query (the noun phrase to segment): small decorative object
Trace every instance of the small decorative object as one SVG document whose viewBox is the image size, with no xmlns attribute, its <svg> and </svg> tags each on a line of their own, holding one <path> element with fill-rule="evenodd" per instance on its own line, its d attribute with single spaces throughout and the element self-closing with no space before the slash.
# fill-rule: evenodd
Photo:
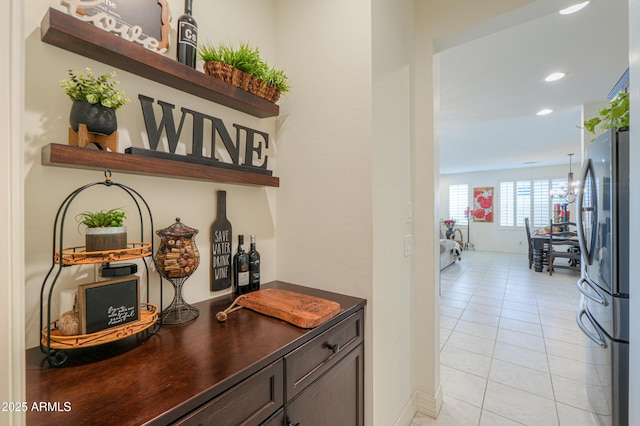
<svg viewBox="0 0 640 426">
<path fill-rule="evenodd" d="M 112 250 L 127 249 L 127 233 L 126 226 L 122 223 L 126 217 L 126 213 L 120 208 L 115 208 L 110 210 L 102 210 L 95 212 L 85 211 L 75 216 L 78 223 L 87 227 L 85 231 L 86 252 L 100 252 Z"/>
<path fill-rule="evenodd" d="M 198 309 L 186 303 L 182 295 L 182 289 L 184 282 L 188 279 L 198 266 L 200 257 L 194 238 L 199 231 L 183 224 L 178 217 L 173 225 L 155 232 L 161 237 L 161 242 L 156 255 L 156 263 L 160 274 L 174 286 L 175 294 L 172 303 L 161 314 L 162 324 L 179 324 L 193 320 L 200 314 Z"/>
<path fill-rule="evenodd" d="M 185 5 L 184 14 L 179 17 L 177 23 L 177 61 L 192 68 L 196 68 L 197 50 L 197 41 L 198 27 L 196 22 L 192 15 L 192 0 L 185 0 Z"/>
<path fill-rule="evenodd" d="M 86 125 L 86 131 L 96 134 L 108 136 L 114 134 L 118 127 L 115 111 L 130 101 L 124 93 L 116 88 L 118 81 L 110 81 L 116 76 L 115 72 L 96 77 L 91 69 L 87 67 L 85 75 L 69 69 L 69 79 L 61 80 L 60 85 L 74 103 L 71 108 L 70 119 L 70 145 L 82 146 L 87 144 L 87 140 L 91 139 L 87 135 L 79 133 L 81 124 Z M 114 138 L 104 138 L 100 141 L 94 140 L 89 142 L 106 143 L 115 140 L 117 151 L 117 132 Z M 74 131 L 77 135 L 73 136 Z"/>
<path fill-rule="evenodd" d="M 58 322 L 58 328 L 60 332 L 63 336 L 71 336 L 80 334 L 80 325 L 79 316 L 77 308 L 77 295 L 76 297 L 73 306 L 72 310 L 66 312 L 60 315 Z"/>
<path fill-rule="evenodd" d="M 474 188 L 473 195 L 473 212 L 474 222 L 493 222 L 493 187 L 483 187 L 481 188 Z"/>
<path fill-rule="evenodd" d="M 211 283 L 211 291 L 219 291 L 230 287 L 232 273 L 231 269 L 232 253 L 232 226 L 226 216 L 226 191 L 217 191 L 217 216 L 211 228 L 212 256 Z"/>
<path fill-rule="evenodd" d="M 88 334 L 98 332 L 106 329 L 123 326 L 129 323 L 139 321 L 140 315 L 139 276 L 134 276 L 82 285 L 78 286 L 78 296 L 80 329 L 82 334 Z"/>
<path fill-rule="evenodd" d="M 242 89 L 262 98 L 274 103 L 278 101 L 281 93 L 285 93 L 290 90 L 287 75 L 282 71 L 268 65 L 260 56 L 259 50 L 243 42 L 237 50 L 223 43 L 216 46 L 208 42 L 199 47 L 198 53 L 200 58 L 205 62 L 203 66 L 205 73 Z"/>
<path fill-rule="evenodd" d="M 152 51 L 163 53 L 168 51 L 172 14 L 167 0 L 110 0 L 106 1 L 96 0 L 60 0 L 61 4 L 66 6 L 68 14 L 131 42 L 135 42 Z"/>
<path fill-rule="evenodd" d="M 453 228 L 455 225 L 456 221 L 453 219 L 448 219 L 443 221 L 444 225 L 447 227 L 446 236 L 447 239 L 451 239 L 450 238 L 454 231 L 453 232 Z"/>
</svg>

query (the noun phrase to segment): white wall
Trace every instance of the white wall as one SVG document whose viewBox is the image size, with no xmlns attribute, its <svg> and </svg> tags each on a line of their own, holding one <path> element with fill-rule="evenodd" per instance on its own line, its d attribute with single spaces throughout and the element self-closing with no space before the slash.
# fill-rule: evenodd
<svg viewBox="0 0 640 426">
<path fill-rule="evenodd" d="M 22 211 L 23 195 L 22 162 L 22 146 L 21 142 L 22 126 L 21 120 L 23 104 L 23 65 L 22 4 L 18 0 L 1 2 L 0 7 L 0 51 L 5 52 L 5 57 L 0 66 L 0 126 L 3 143 L 0 144 L 0 180 L 4 183 L 0 187 L 0 231 L 5 238 L 0 248 L 0 358 L 0 402 L 24 401 L 24 321 L 23 317 L 24 297 L 24 247 Z M 18 425 L 24 423 L 24 413 L 17 411 L 12 412 L 2 411 L 0 415 L 0 425 Z"/>
<path fill-rule="evenodd" d="M 449 186 L 456 184 L 469 184 L 470 200 L 473 193 L 473 188 L 482 187 L 494 187 L 494 222 L 471 222 L 469 229 L 471 240 L 477 250 L 516 253 L 528 253 L 525 227 L 508 228 L 499 226 L 500 190 L 500 182 L 533 179 L 545 179 L 566 178 L 569 168 L 568 163 L 566 166 L 538 167 L 458 174 L 440 175 L 440 195 L 441 219 L 448 219 L 449 204 Z M 459 225 L 458 228 L 462 231 L 465 241 L 467 241 L 467 225 Z M 580 165 L 573 164 L 574 177 L 578 175 Z M 574 204 L 569 204 L 569 209 L 573 218 L 575 211 Z"/>
<path fill-rule="evenodd" d="M 29 0 L 25 2 L 26 24 L 25 123 L 25 173 L 26 301 L 25 311 L 27 348 L 38 344 L 40 286 L 50 265 L 52 228 L 56 211 L 68 193 L 86 183 L 104 180 L 103 172 L 41 166 L 40 149 L 51 142 L 67 144 L 68 113 L 72 104 L 58 84 L 69 68 L 80 70 L 90 66 L 96 73 L 106 73 L 114 68 L 40 41 L 40 22 L 49 7 L 64 9 L 57 0 Z M 235 242 L 238 234 L 256 234 L 258 249 L 261 253 L 263 281 L 276 279 L 275 232 L 275 193 L 278 189 L 222 184 L 160 177 L 140 176 L 114 172 L 112 179 L 138 190 L 150 205 L 156 230 L 171 225 L 179 216 L 185 224 L 200 230 L 196 240 L 201 256 L 200 266 L 184 285 L 184 298 L 191 303 L 217 295 L 209 291 L 210 243 L 210 227 L 216 215 L 216 190 L 227 190 L 227 216 L 232 224 Z M 176 108 L 187 107 L 222 119 L 229 128 L 237 123 L 269 133 L 272 138 L 269 153 L 269 167 L 278 175 L 275 152 L 277 143 L 275 118 L 260 119 L 178 91 L 123 71 L 117 70 L 120 86 L 132 101 L 117 112 L 120 136 L 120 152 L 129 146 L 143 147 L 147 142 L 138 94 L 142 94 L 174 104 Z M 275 63 L 275 19 L 273 1 L 257 2 L 243 0 L 231 2 L 217 1 L 194 3 L 194 14 L 199 26 L 200 41 L 250 42 L 258 47 L 269 62 Z M 82 194 L 70 209 L 65 246 L 82 245 L 82 235 L 76 231 L 74 216 L 83 210 L 122 206 L 129 207 L 127 224 L 132 234 L 137 227 L 134 208 L 131 200 L 101 186 Z M 55 289 L 62 289 L 94 281 L 94 267 L 88 266 L 65 270 Z M 191 129 L 189 119 L 185 125 L 182 152 L 190 151 Z M 174 25 L 184 6 L 183 0 L 171 0 L 170 4 L 173 12 Z M 173 292 L 172 287 L 165 282 L 165 306 L 169 303 Z M 172 32 L 172 58 L 175 50 L 175 28 Z M 242 15 L 243 25 L 238 25 L 236 19 Z M 57 300 L 54 296 L 54 316 L 57 311 Z M 157 274 L 152 283 L 157 287 Z"/>
</svg>

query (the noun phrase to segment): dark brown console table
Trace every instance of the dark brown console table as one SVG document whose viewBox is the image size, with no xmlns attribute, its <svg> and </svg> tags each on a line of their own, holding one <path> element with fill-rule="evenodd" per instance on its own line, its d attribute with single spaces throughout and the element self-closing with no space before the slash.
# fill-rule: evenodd
<svg viewBox="0 0 640 426">
<path fill-rule="evenodd" d="M 214 315 L 228 306 L 234 298 L 230 295 L 194 304 L 200 309 L 200 315 L 195 321 L 177 326 L 165 326 L 156 334 L 144 339 L 136 336 L 88 350 L 73 351 L 64 367 L 50 368 L 38 347 L 26 351 L 27 425 L 92 424 L 117 424 L 122 425 L 213 424 L 217 426 L 306 424 L 351 426 L 364 424 L 364 299 L 276 281 L 262 286 L 291 290 L 339 302 L 342 310 L 339 315 L 313 329 L 302 329 L 280 320 L 243 309 L 232 313 L 226 323 L 217 323 Z M 39 404 L 40 411 L 31 409 L 34 403 Z"/>
</svg>

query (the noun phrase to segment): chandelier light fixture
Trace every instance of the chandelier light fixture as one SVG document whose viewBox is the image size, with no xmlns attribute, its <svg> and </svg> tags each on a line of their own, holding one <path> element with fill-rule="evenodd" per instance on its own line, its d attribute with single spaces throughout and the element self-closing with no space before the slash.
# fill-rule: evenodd
<svg viewBox="0 0 640 426">
<path fill-rule="evenodd" d="M 564 199 L 568 203 L 574 203 L 577 194 L 576 189 L 580 182 L 574 180 L 572 169 L 572 156 L 575 154 L 573 153 L 568 154 L 569 158 L 569 171 L 567 180 L 567 184 L 566 189 L 563 184 L 561 188 L 552 189 L 550 192 L 551 197 L 556 197 Z"/>
</svg>

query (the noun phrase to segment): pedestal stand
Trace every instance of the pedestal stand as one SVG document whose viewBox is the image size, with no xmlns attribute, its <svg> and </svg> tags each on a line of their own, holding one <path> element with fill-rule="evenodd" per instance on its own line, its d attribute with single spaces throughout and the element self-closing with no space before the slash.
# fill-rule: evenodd
<svg viewBox="0 0 640 426">
<path fill-rule="evenodd" d="M 182 288 L 184 283 L 188 277 L 184 277 L 186 278 L 174 279 L 169 280 L 174 287 L 175 291 L 174 297 L 170 305 L 161 312 L 161 320 L 163 324 L 175 325 L 184 323 L 193 320 L 199 316 L 199 309 L 186 303 L 182 295 Z"/>
<path fill-rule="evenodd" d="M 470 242 L 470 225 L 472 214 L 467 213 L 469 214 L 466 214 L 467 222 L 467 241 L 464 245 L 464 250 L 474 250 L 475 252 L 475 247 L 473 243 Z"/>
</svg>

